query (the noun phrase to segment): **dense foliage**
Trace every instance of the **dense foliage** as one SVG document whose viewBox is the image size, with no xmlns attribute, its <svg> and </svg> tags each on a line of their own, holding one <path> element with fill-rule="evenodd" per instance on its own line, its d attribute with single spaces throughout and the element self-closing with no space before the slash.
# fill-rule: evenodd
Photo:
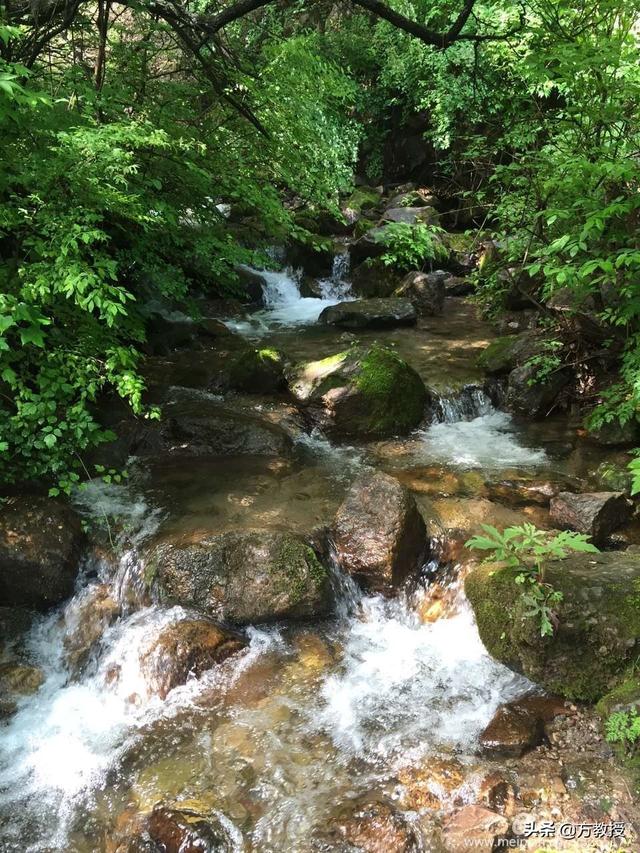
<svg viewBox="0 0 640 853">
<path fill-rule="evenodd" d="M 535 0 L 531 4 L 405 0 L 280 4 L 243 3 L 212 7 L 207 3 L 73 3 L 0 6 L 0 129 L 3 158 L 0 191 L 0 475 L 7 481 L 38 479 L 68 489 L 86 450 L 105 438 L 97 408 L 105 393 L 118 394 L 141 418 L 158 414 L 145 406 L 140 361 L 150 315 L 199 293 L 237 293 L 234 267 L 274 240 L 310 238 L 291 214 L 302 204 L 336 214 L 340 195 L 350 191 L 355 171 L 370 182 L 419 177 L 462 196 L 459 225 L 481 228 L 497 237 L 502 266 L 512 266 L 518 284 L 533 282 L 535 303 L 547 310 L 548 342 L 537 364 L 542 378 L 568 365 L 575 371 L 577 392 L 594 422 L 635 420 L 640 404 L 640 247 L 638 239 L 640 122 L 639 8 L 636 0 Z M 407 261 L 426 246 L 437 255 L 433 230 L 398 227 L 385 259 Z M 495 269 L 480 280 L 480 301 L 490 313 L 504 309 L 505 281 Z M 401 135 L 417 129 L 425 153 L 419 161 L 399 157 Z"/>
</svg>

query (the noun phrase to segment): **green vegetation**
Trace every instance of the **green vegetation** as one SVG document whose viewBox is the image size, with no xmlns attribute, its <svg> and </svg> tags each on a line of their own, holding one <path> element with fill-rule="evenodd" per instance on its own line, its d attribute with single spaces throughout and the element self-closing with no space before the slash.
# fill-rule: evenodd
<svg viewBox="0 0 640 853">
<path fill-rule="evenodd" d="M 466 542 L 466 548 L 492 552 L 485 562 L 494 562 L 515 570 L 513 582 L 522 587 L 521 600 L 524 605 L 523 616 L 535 620 L 539 627 L 541 637 L 551 636 L 557 624 L 556 608 L 563 601 L 563 594 L 552 586 L 545 578 L 545 564 L 551 559 L 563 559 L 571 552 L 597 553 L 598 549 L 590 543 L 585 535 L 568 531 L 554 534 L 538 529 L 531 523 L 508 528 L 501 532 L 491 525 L 482 525 L 485 535 L 476 535 Z"/>
<path fill-rule="evenodd" d="M 633 756 L 640 745 L 640 714 L 635 706 L 628 711 L 619 711 L 612 713 L 606 721 L 605 726 L 605 730 L 607 741 L 616 744 L 621 744 L 628 755 Z"/>
<path fill-rule="evenodd" d="M 426 6 L 411 0 L 349 0 L 330 11 L 309 3 L 230 2 L 213 6 L 205 0 L 123 3 L 1 4 L 0 9 L 0 127 L 4 166 L 0 182 L 0 472 L 6 483 L 33 479 L 69 491 L 91 447 L 112 437 L 99 416 L 103 400 L 119 396 L 142 419 L 160 415 L 145 399 L 140 367 L 152 312 L 188 308 L 190 296 L 243 295 L 234 269 L 274 243 L 290 239 L 323 248 L 327 237 L 306 227 L 323 222 L 345 223 L 340 209 L 363 214 L 358 234 L 381 213 L 379 188 L 415 179 L 453 202 L 455 225 L 496 241 L 478 279 L 478 300 L 494 316 L 509 306 L 505 268 L 547 313 L 550 345 L 533 357 L 537 380 L 565 367 L 573 371 L 572 391 L 592 426 L 636 421 L 640 405 L 640 250 L 637 225 L 640 206 L 640 67 L 637 61 L 639 3 L 620 0 L 536 0 L 529 4 L 435 0 Z M 406 268 L 440 260 L 442 250 L 437 227 L 393 224 L 383 263 Z M 409 190 L 404 200 L 421 201 Z"/>
</svg>

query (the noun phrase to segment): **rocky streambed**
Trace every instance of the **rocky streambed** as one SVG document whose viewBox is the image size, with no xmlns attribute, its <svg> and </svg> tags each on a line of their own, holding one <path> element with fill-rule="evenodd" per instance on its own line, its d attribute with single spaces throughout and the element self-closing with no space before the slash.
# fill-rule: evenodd
<svg viewBox="0 0 640 853">
<path fill-rule="evenodd" d="M 465 276 L 477 259 L 472 252 L 451 252 L 446 272 L 395 277 L 378 265 L 377 230 L 400 216 L 424 218 L 431 205 L 410 206 L 394 200 L 351 247 L 310 259 L 299 250 L 296 267 L 278 272 L 242 271 L 253 283 L 254 307 L 202 301 L 200 318 L 160 317 L 147 368 L 150 399 L 163 405 L 160 423 L 132 422 L 114 404 L 106 414 L 121 436 L 97 461 L 110 467 L 128 458 L 129 477 L 123 483 L 92 481 L 76 495 L 74 511 L 38 496 L 12 496 L 0 511 L 2 726 L 0 730 L 0 849 L 44 851 L 435 851 L 489 850 L 504 842 L 532 852 L 563 841 L 567 850 L 637 850 L 640 807 L 632 780 L 603 739 L 600 713 L 632 701 L 640 643 L 640 532 L 627 491 L 623 452 L 583 433 L 564 415 L 545 417 L 561 388 L 531 387 L 521 375 L 536 337 L 527 310 L 515 311 L 506 339 L 478 317 Z M 604 553 L 578 556 L 551 570 L 564 595 L 557 632 L 543 641 L 530 627 L 511 577 L 482 567 L 462 544 L 485 523 L 503 527 L 526 522 L 548 529 L 570 527 L 594 536 Z"/>
</svg>

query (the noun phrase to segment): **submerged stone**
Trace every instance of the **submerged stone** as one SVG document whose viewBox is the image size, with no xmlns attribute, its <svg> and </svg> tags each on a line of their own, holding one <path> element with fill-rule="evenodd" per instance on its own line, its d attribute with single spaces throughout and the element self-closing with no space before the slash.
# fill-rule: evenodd
<svg viewBox="0 0 640 853">
<path fill-rule="evenodd" d="M 506 835 L 509 829 L 509 822 L 505 817 L 479 805 L 469 805 L 464 807 L 453 816 L 445 825 L 443 832 L 443 839 L 447 853 L 467 853 L 471 849 L 491 853 L 497 840 Z"/>
<path fill-rule="evenodd" d="M 342 851 L 358 851 L 364 853 L 418 853 L 421 847 L 411 826 L 406 819 L 392 804 L 384 799 L 361 799 L 354 803 L 341 807 L 329 825 L 329 835 L 332 845 L 330 849 Z"/>
<path fill-rule="evenodd" d="M 367 348 L 355 347 L 321 360 L 298 365 L 289 373 L 290 391 L 298 402 L 306 406 L 311 417 L 324 428 L 346 436 L 385 437 L 396 434 L 405 434 L 417 426 L 424 416 L 428 393 L 420 376 L 392 350 L 376 345 Z"/>
<path fill-rule="evenodd" d="M 148 833 L 154 843 L 165 853 L 231 853 L 238 848 L 233 837 L 217 815 L 206 809 L 199 810 L 197 800 L 173 803 L 160 803 L 155 806 L 148 820 Z"/>
<path fill-rule="evenodd" d="M 385 591 L 400 583 L 417 571 L 427 550 L 427 533 L 425 524 L 412 495 L 394 478 L 384 473 L 367 473 L 356 478 L 336 516 L 333 535 L 338 561 L 345 571 L 370 588 Z"/>
<path fill-rule="evenodd" d="M 286 619 L 306 619 L 326 615 L 331 606 L 331 590 L 328 571 L 319 560 L 312 546 L 302 538 L 291 533 L 256 531 L 193 535 L 189 541 L 161 542 L 152 549 L 145 561 L 147 582 L 153 586 L 161 600 L 193 608 L 215 619 L 240 625 L 255 624 Z"/>
<path fill-rule="evenodd" d="M 629 663 L 640 652 L 640 554 L 608 552 L 595 554 L 580 554 L 546 563 L 544 579 L 564 596 L 556 609 L 558 624 L 552 636 L 542 638 L 537 620 L 528 614 L 529 606 L 523 599 L 521 586 L 514 581 L 518 570 L 490 563 L 483 564 L 468 575 L 465 581 L 465 591 L 474 611 L 481 639 L 492 656 L 552 692 L 571 699 L 596 701 L 613 686 Z"/>
<path fill-rule="evenodd" d="M 191 675 L 198 677 L 205 671 L 222 662 L 246 645 L 246 641 L 242 636 L 207 619 L 187 619 L 165 627 L 155 639 L 150 647 L 140 654 L 141 668 L 150 692 L 164 699 L 173 688 L 186 682 Z"/>
</svg>

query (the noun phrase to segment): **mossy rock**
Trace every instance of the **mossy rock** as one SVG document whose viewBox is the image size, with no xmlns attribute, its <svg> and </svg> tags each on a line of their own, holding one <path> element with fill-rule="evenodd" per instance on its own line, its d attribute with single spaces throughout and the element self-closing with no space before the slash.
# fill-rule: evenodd
<svg viewBox="0 0 640 853">
<path fill-rule="evenodd" d="M 210 617 L 237 625 L 255 624 L 285 619 L 305 619 L 325 615 L 331 607 L 331 589 L 328 571 L 318 558 L 312 546 L 304 539 L 289 532 L 251 531 L 204 535 L 191 542 L 161 542 L 152 547 L 146 562 L 153 564 L 153 590 L 161 601 L 193 608 Z"/>
<path fill-rule="evenodd" d="M 548 562 L 545 579 L 564 595 L 558 610 L 559 624 L 552 637 L 541 638 L 536 620 L 526 614 L 527 608 L 522 598 L 522 587 L 515 583 L 516 570 L 486 563 L 469 574 L 465 582 L 465 591 L 474 611 L 481 639 L 491 655 L 511 668 L 526 675 L 549 691 L 571 699 L 595 702 L 614 685 L 624 670 L 640 653 L 640 554 L 607 552 L 599 554 L 583 554 L 571 556 L 564 560 Z"/>
<path fill-rule="evenodd" d="M 270 393 L 280 391 L 285 385 L 284 369 L 285 361 L 283 354 L 277 350 L 270 348 L 264 348 L 258 349 L 248 348 L 234 356 L 228 368 L 228 381 L 231 388 L 249 393 Z"/>
<path fill-rule="evenodd" d="M 377 226 L 377 222 L 374 220 L 368 218 L 362 217 L 356 223 L 354 227 L 354 237 L 359 238 Z"/>
<path fill-rule="evenodd" d="M 492 341 L 478 358 L 478 365 L 488 373 L 496 375 L 508 373 L 513 367 L 513 350 L 517 337 L 515 336 L 503 336 Z"/>
<path fill-rule="evenodd" d="M 295 368 L 289 375 L 291 393 L 301 403 L 309 407 L 310 414 L 322 427 L 347 436 L 374 438 L 406 433 L 417 427 L 423 417 L 428 399 L 428 393 L 420 376 L 392 350 L 378 345 L 374 345 L 368 348 L 355 347 L 319 361 L 303 363 Z"/>
<path fill-rule="evenodd" d="M 364 298 L 386 298 L 392 296 L 402 282 L 403 276 L 400 272 L 385 264 L 378 258 L 372 258 L 357 265 L 351 273 L 352 287 L 353 293 Z"/>
<path fill-rule="evenodd" d="M 619 683 L 611 690 L 601 698 L 597 704 L 596 709 L 602 718 L 605 719 L 611 714 L 618 711 L 627 711 L 635 707 L 640 711 L 640 672 L 635 669 L 625 672 Z"/>
<path fill-rule="evenodd" d="M 363 211 L 375 209 L 381 207 L 381 194 L 379 190 L 372 187 L 363 186 L 357 187 L 344 203 L 342 208 L 352 210 L 358 213 L 362 213 Z"/>
</svg>

